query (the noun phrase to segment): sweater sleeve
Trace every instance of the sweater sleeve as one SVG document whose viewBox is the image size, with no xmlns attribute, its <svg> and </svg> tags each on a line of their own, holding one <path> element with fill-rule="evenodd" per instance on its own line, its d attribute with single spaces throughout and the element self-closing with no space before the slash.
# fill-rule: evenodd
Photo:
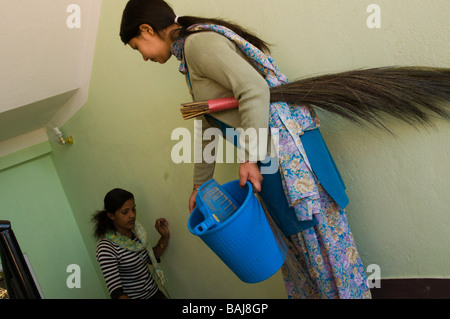
<svg viewBox="0 0 450 319">
<path fill-rule="evenodd" d="M 213 175 L 215 167 L 215 159 L 218 154 L 210 154 L 210 156 L 214 156 L 214 161 L 206 161 L 203 155 L 200 163 L 195 160 L 194 166 L 194 170 L 193 183 L 196 185 L 200 185 L 213 178 Z M 198 119 L 201 121 L 195 121 L 194 128 L 195 135 L 194 140 L 195 145 L 200 142 L 201 144 L 202 155 L 205 148 L 211 141 L 202 139 L 203 134 L 206 129 L 211 128 L 210 124 L 203 115 Z M 201 128 L 198 126 L 201 125 Z M 201 141 L 198 140 L 201 139 Z"/>
<path fill-rule="evenodd" d="M 226 96 L 234 96 L 239 102 L 239 126 L 243 131 L 256 134 L 255 138 L 249 139 L 246 143 L 242 138 L 240 142 L 241 147 L 244 146 L 245 160 L 262 160 L 265 155 L 259 154 L 257 150 L 261 132 L 267 137 L 270 97 L 269 87 L 262 75 L 254 68 L 247 58 L 243 57 L 236 45 L 225 37 L 214 32 L 201 32 L 187 37 L 185 48 L 185 56 L 191 76 L 192 92 L 196 101 L 218 98 Z"/>
<path fill-rule="evenodd" d="M 103 240 L 99 242 L 97 248 L 96 257 L 99 263 L 104 276 L 107 287 L 112 299 L 115 299 L 119 297 L 124 294 L 119 272 L 118 265 L 118 257 L 113 248 L 111 244 L 107 240 Z"/>
</svg>

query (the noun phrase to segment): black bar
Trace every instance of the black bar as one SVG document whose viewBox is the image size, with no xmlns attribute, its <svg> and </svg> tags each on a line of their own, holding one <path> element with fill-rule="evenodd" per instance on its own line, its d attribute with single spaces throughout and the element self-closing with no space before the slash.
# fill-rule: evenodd
<svg viewBox="0 0 450 319">
<path fill-rule="evenodd" d="M 8 221 L 0 220 L 0 256 L 2 263 L 5 280 L 9 298 L 14 299 L 41 299 L 41 297 L 38 289 L 26 262 L 18 242 L 11 227 L 11 223 Z"/>
</svg>

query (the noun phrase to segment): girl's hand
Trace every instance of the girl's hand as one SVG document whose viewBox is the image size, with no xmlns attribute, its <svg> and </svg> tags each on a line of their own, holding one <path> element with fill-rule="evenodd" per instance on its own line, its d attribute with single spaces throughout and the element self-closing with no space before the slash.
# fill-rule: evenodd
<svg viewBox="0 0 450 319">
<path fill-rule="evenodd" d="M 156 220 L 155 225 L 156 230 L 160 233 L 161 237 L 165 238 L 169 238 L 170 234 L 170 232 L 168 228 L 168 223 L 166 219 L 162 218 Z"/>
<path fill-rule="evenodd" d="M 252 184 L 254 191 L 259 192 L 261 191 L 261 183 L 263 179 L 263 177 L 261 173 L 257 164 L 249 162 L 245 162 L 240 164 L 239 173 L 239 183 L 241 187 L 245 187 L 247 181 L 248 181 Z"/>
</svg>

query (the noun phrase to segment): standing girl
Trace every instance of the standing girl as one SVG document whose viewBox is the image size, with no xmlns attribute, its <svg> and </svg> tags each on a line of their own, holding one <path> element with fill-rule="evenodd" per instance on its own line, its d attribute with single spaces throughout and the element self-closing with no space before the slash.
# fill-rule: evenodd
<svg viewBox="0 0 450 319">
<path fill-rule="evenodd" d="M 164 63 L 173 55 L 181 62 L 179 70 L 186 76 L 187 84 L 194 101 L 202 101 L 233 96 L 239 103 L 239 108 L 202 116 L 202 130 L 212 127 L 229 128 L 255 129 L 258 134 L 268 128 L 277 128 L 277 152 L 280 162 L 279 171 L 274 174 L 261 174 L 264 158 L 257 149 L 258 141 L 268 136 L 257 136 L 257 140 L 239 141 L 245 153 L 245 161 L 239 165 L 239 177 L 242 187 L 248 180 L 261 195 L 274 221 L 286 237 L 291 260 L 281 267 L 289 298 L 370 298 L 365 271 L 357 251 L 347 220 L 344 208 L 348 202 L 343 183 L 319 131 L 319 121 L 313 109 L 308 105 L 291 105 L 282 102 L 270 103 L 270 87 L 288 82 L 268 53 L 269 47 L 264 41 L 235 24 L 221 20 L 176 15 L 167 3 L 161 0 L 129 0 L 123 13 L 120 34 L 123 43 L 140 52 L 145 60 Z M 195 207 L 195 197 L 201 184 L 212 178 L 214 170 L 214 163 L 195 163 L 193 189 L 189 202 L 190 211 Z M 210 141 L 205 141 L 203 147 Z M 289 267 L 293 263 L 297 266 Z"/>
<path fill-rule="evenodd" d="M 165 219 L 161 218 L 156 221 L 155 227 L 161 236 L 156 246 L 152 248 L 146 239 L 146 233 L 144 229 L 136 220 L 136 207 L 133 194 L 125 190 L 117 188 L 108 192 L 104 199 L 104 210 L 97 212 L 93 217 L 95 228 L 94 234 L 99 240 L 96 256 L 101 268 L 112 299 L 165 299 L 166 297 L 159 289 L 157 284 L 154 280 L 148 266 L 152 263 L 158 272 L 158 267 L 154 263 L 158 262 L 168 243 L 170 233 Z"/>
</svg>

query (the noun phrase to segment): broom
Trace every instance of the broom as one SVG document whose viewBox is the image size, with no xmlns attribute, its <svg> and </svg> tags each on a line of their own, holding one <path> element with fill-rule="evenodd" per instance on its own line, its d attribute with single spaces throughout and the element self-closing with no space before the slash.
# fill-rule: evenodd
<svg viewBox="0 0 450 319">
<path fill-rule="evenodd" d="M 431 113 L 443 118 L 449 119 L 448 103 L 443 105 L 450 100 L 450 69 L 426 67 L 381 67 L 369 69 L 355 70 L 307 78 L 270 88 L 270 101 L 275 102 L 279 101 L 303 105 L 307 104 L 338 115 L 355 122 L 360 123 L 367 122 L 387 129 L 383 122 L 382 114 L 388 114 L 411 124 L 418 123 L 422 124 L 431 122 Z M 192 118 L 200 115 L 212 113 L 238 107 L 238 103 L 233 97 L 215 100 L 187 103 L 182 104 L 181 112 L 184 119 Z"/>
</svg>

